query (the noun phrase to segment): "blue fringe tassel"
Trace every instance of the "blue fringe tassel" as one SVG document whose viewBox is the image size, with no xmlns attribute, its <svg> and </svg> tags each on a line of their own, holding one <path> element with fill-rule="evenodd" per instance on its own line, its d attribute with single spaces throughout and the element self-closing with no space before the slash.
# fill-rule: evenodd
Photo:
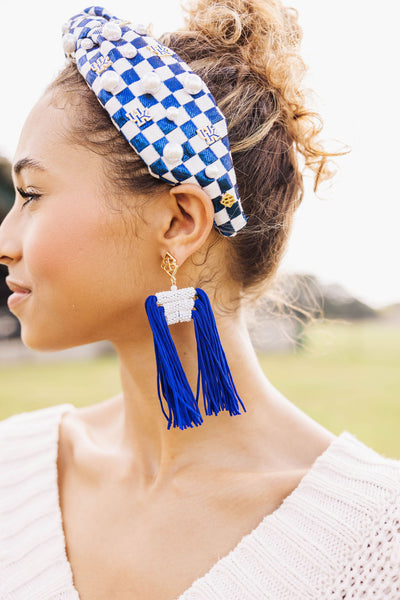
<svg viewBox="0 0 400 600">
<path fill-rule="evenodd" d="M 183 429 L 200 425 L 203 421 L 197 402 L 194 396 L 182 366 L 174 343 L 171 336 L 164 312 L 164 306 L 157 306 L 157 299 L 155 295 L 150 295 L 145 302 L 145 307 L 153 335 L 157 369 L 157 391 L 163 413 L 168 421 L 168 430 L 171 426 Z M 162 397 L 166 401 L 168 408 L 168 415 L 164 407 Z"/>
<path fill-rule="evenodd" d="M 247 412 L 237 392 L 227 361 L 225 353 L 222 347 L 210 301 L 206 293 L 201 288 L 196 288 L 197 296 L 192 314 L 194 322 L 198 356 L 198 378 L 196 399 L 198 403 L 200 380 L 202 389 L 205 411 L 207 415 L 218 414 L 220 410 L 228 410 L 231 416 L 240 414 L 239 402 L 245 412 Z"/>
</svg>

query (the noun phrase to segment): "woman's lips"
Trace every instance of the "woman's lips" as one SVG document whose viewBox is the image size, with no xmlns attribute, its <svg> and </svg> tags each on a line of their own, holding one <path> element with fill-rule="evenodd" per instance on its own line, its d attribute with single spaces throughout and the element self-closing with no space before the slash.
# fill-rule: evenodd
<svg viewBox="0 0 400 600">
<path fill-rule="evenodd" d="M 6 278 L 6 283 L 10 290 L 15 292 L 9 296 L 7 300 L 7 304 L 10 309 L 18 304 L 28 297 L 31 293 L 31 290 L 18 283 Z"/>
<path fill-rule="evenodd" d="M 10 309 L 18 304 L 27 298 L 32 293 L 29 291 L 25 292 L 15 292 L 8 297 L 7 300 L 7 304 L 9 309 Z"/>
<path fill-rule="evenodd" d="M 22 284 L 14 281 L 7 277 L 5 280 L 7 285 L 10 289 L 11 291 L 19 293 L 20 292 L 31 292 L 31 290 Z"/>
</svg>

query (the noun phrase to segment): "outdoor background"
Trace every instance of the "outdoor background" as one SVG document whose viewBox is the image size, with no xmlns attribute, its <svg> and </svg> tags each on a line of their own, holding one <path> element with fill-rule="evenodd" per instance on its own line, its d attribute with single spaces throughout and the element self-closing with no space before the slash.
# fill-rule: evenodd
<svg viewBox="0 0 400 600">
<path fill-rule="evenodd" d="M 379 3 L 362 0 L 294 0 L 284 3 L 298 8 L 304 33 L 303 55 L 310 69 L 305 83 L 316 91 L 312 102 L 325 121 L 324 136 L 333 150 L 345 144 L 352 148 L 351 153 L 337 160 L 338 172 L 330 189 L 322 189 L 316 197 L 306 177 L 306 195 L 295 219 L 291 240 L 280 269 L 286 290 L 298 289 L 306 307 L 311 301 L 304 289 L 311 285 L 328 320 L 310 324 L 287 315 L 283 319 L 265 307 L 257 313 L 257 323 L 253 328 L 254 341 L 267 376 L 284 395 L 336 434 L 346 429 L 381 452 L 400 458 L 400 325 L 399 240 L 400 202 L 398 180 L 400 118 L 398 112 L 398 24 L 400 17 L 400 3 L 396 0 L 383 0 Z M 78 0 L 60 3 L 38 0 L 34 3 L 22 0 L 2 6 L 2 34 L 0 38 L 3 90 L 0 115 L 0 146 L 2 183 L 6 180 L 22 125 L 31 107 L 64 62 L 60 29 L 65 20 L 92 3 Z M 0 419 L 15 413 L 69 401 L 78 406 L 100 401 L 119 390 L 118 367 L 111 349 L 105 345 L 48 355 L 39 355 L 22 347 L 18 338 L 18 327 L 7 311 L 3 286 L 3 304 L 0 308 Z M 145 3 L 122 0 L 107 0 L 104 5 L 114 14 L 137 22 L 152 23 L 155 35 L 179 27 L 183 21 L 178 0 L 149 0 Z M 0 182 L 0 210 L 5 214 L 11 190 Z"/>
</svg>

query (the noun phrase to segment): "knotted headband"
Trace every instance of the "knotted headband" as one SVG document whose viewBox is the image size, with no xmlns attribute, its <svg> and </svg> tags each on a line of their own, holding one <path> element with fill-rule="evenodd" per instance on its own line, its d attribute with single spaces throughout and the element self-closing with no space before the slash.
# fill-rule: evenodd
<svg viewBox="0 0 400 600">
<path fill-rule="evenodd" d="M 63 26 L 63 44 L 65 55 L 76 63 L 78 69 L 116 126 L 147 166 L 150 174 L 155 177 L 174 185 L 184 182 L 199 184 L 213 201 L 214 209 L 214 224 L 224 236 L 234 236 L 246 223 L 239 196 L 228 136 L 226 120 L 205 83 L 177 54 L 151 37 L 143 26 L 133 26 L 130 22 L 114 17 L 103 8 L 93 6 L 74 16 Z"/>
</svg>

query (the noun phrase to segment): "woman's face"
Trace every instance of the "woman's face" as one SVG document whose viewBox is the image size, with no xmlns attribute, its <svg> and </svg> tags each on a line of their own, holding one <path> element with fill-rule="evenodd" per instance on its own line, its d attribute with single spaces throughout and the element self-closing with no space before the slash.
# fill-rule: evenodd
<svg viewBox="0 0 400 600">
<path fill-rule="evenodd" d="M 109 207 L 107 193 L 102 185 L 104 178 L 102 167 L 105 159 L 83 147 L 69 144 L 61 135 L 71 118 L 70 109 L 56 106 L 45 96 L 34 106 L 23 127 L 13 163 L 14 169 L 13 178 L 15 187 L 39 196 L 24 199 L 17 191 L 14 205 L 0 227 L 0 261 L 9 267 L 9 279 L 32 291 L 11 309 L 21 322 L 21 336 L 26 346 L 40 350 L 57 350 L 104 339 L 117 340 L 127 336 L 140 335 L 141 324 L 145 319 L 144 298 L 155 291 L 155 283 L 149 273 L 159 269 L 160 251 L 156 246 L 150 227 L 136 219 L 138 239 L 134 233 L 135 227 L 129 210 L 124 214 Z M 26 158 L 40 166 L 27 165 Z"/>
</svg>

